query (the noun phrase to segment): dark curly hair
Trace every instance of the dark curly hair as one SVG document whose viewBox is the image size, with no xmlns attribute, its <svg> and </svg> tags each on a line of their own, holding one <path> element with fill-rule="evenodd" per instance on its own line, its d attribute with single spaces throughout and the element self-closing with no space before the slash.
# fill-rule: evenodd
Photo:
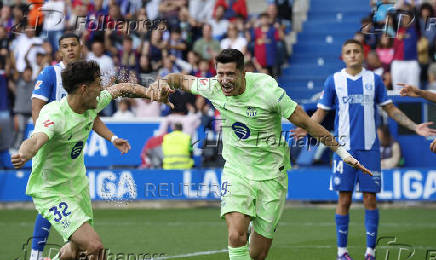
<svg viewBox="0 0 436 260">
<path fill-rule="evenodd" d="M 92 83 L 96 78 L 100 76 L 100 68 L 97 62 L 93 61 L 78 61 L 69 63 L 66 67 L 61 73 L 63 87 L 67 92 L 69 94 L 73 93 L 77 89 L 80 84 Z"/>
<path fill-rule="evenodd" d="M 215 59 L 216 63 L 221 63 L 225 64 L 226 63 L 235 62 L 236 64 L 237 69 L 243 71 L 244 69 L 244 56 L 239 50 L 235 49 L 223 49 Z"/>
</svg>

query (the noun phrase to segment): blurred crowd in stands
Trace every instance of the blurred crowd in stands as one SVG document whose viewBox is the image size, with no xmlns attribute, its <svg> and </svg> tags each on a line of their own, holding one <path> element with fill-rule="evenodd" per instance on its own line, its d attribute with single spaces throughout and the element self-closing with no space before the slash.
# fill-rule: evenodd
<svg viewBox="0 0 436 260">
<path fill-rule="evenodd" d="M 436 20 L 434 15 L 436 8 L 436 1 L 412 0 L 389 1 L 387 0 L 371 0 L 373 12 L 361 21 L 361 30 L 354 35 L 354 38 L 360 41 L 364 44 L 365 57 L 366 68 L 375 72 L 382 77 L 388 90 L 397 90 L 401 88 L 397 83 L 408 83 L 423 89 L 436 90 Z"/>
<path fill-rule="evenodd" d="M 146 86 L 158 78 L 162 78 L 169 73 L 178 72 L 189 74 L 199 77 L 213 77 L 215 73 L 214 57 L 224 48 L 236 48 L 245 54 L 246 70 L 264 72 L 276 77 L 280 76 L 281 68 L 286 62 L 288 54 L 283 38 L 291 32 L 292 8 L 292 0 L 267 0 L 267 8 L 262 14 L 250 14 L 245 0 L 44 0 L 6 0 L 1 3 L 0 24 L 0 118 L 12 118 L 13 129 L 19 130 L 31 114 L 31 95 L 37 76 L 45 66 L 57 64 L 61 58 L 58 53 L 59 45 L 58 41 L 64 32 L 72 31 L 78 34 L 83 45 L 83 59 L 95 60 L 100 64 L 103 85 L 125 82 L 135 82 Z M 159 135 L 165 134 L 179 122 L 183 125 L 184 132 L 192 136 L 198 125 L 209 125 L 213 118 L 219 118 L 219 112 L 214 110 L 210 103 L 202 97 L 177 91 L 169 100 L 176 105 L 174 109 L 146 100 L 137 100 L 125 99 L 115 101 L 102 111 L 101 116 L 123 118 L 165 117 L 164 122 L 159 131 Z M 23 137 L 23 132 L 16 131 L 14 140 L 10 145 L 17 148 Z"/>
</svg>

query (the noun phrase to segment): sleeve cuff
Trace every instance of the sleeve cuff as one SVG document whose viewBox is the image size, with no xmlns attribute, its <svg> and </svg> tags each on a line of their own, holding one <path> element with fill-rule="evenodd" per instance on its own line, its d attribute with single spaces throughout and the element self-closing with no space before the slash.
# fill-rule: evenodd
<svg viewBox="0 0 436 260">
<path fill-rule="evenodd" d="M 383 102 L 378 104 L 378 105 L 383 106 L 388 105 L 386 104 L 392 103 L 392 100 L 388 99 L 390 100 L 387 100 Z"/>
<path fill-rule="evenodd" d="M 48 98 L 47 97 L 42 95 L 32 94 L 32 98 L 36 98 L 44 101 L 48 101 Z"/>
<path fill-rule="evenodd" d="M 332 110 L 332 108 L 324 105 L 320 103 L 319 104 L 318 102 L 317 107 L 325 110 Z"/>
</svg>

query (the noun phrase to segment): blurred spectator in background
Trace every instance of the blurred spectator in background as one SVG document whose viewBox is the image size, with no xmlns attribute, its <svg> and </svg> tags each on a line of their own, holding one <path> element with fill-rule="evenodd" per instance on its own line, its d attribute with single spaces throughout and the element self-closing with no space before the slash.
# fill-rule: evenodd
<svg viewBox="0 0 436 260">
<path fill-rule="evenodd" d="M 141 164 L 139 168 L 144 169 L 142 168 L 161 169 L 163 165 L 163 153 L 162 148 L 163 136 L 153 136 L 148 139 L 143 148 L 141 152 Z"/>
<path fill-rule="evenodd" d="M 159 78 L 163 78 L 164 77 L 170 73 L 180 72 L 179 68 L 176 67 L 178 66 L 174 66 L 174 56 L 165 56 L 163 59 L 163 66 L 160 70 L 159 68 L 158 76 Z"/>
<path fill-rule="evenodd" d="M 238 34 L 238 31 L 235 23 L 230 23 L 227 29 L 227 38 L 222 39 L 221 42 L 221 49 L 237 49 L 243 53 L 245 55 L 246 51 L 247 41 L 244 37 L 240 37 Z"/>
<path fill-rule="evenodd" d="M 211 61 L 218 53 L 221 49 L 220 48 L 220 43 L 216 40 L 212 38 L 212 29 L 210 25 L 206 23 L 203 27 L 203 37 L 199 39 L 194 43 L 193 50 L 200 55 L 202 59 L 205 59 Z"/>
<path fill-rule="evenodd" d="M 180 27 L 176 26 L 176 27 L 171 28 L 171 31 L 169 43 L 169 54 L 174 56 L 177 59 L 183 59 L 186 55 L 187 46 L 185 42 L 181 37 L 181 31 Z"/>
<path fill-rule="evenodd" d="M 10 111 L 9 103 L 10 105 L 9 98 L 9 91 L 8 78 L 6 73 L 4 69 L 5 64 L 5 60 L 1 61 L 0 61 L 2 68 L 0 68 L 0 119 L 2 118 L 9 119 L 10 112 L 9 109 Z"/>
<path fill-rule="evenodd" d="M 398 142 L 394 140 L 390 133 L 388 125 L 381 125 L 377 130 L 377 132 L 380 142 L 381 165 L 381 169 L 391 169 L 400 166 L 402 160 L 400 146 Z"/>
<path fill-rule="evenodd" d="M 170 27 L 177 26 L 178 22 L 179 12 L 183 7 L 186 7 L 187 1 L 188 0 L 160 0 L 159 7 L 159 16 L 167 21 Z"/>
<path fill-rule="evenodd" d="M 9 45 L 9 40 L 7 34 L 7 33 L 4 27 L 0 25 L 0 55 L 8 55 Z"/>
<path fill-rule="evenodd" d="M 225 19 L 224 18 L 224 8 L 221 4 L 219 7 L 218 5 L 215 11 L 214 18 L 215 19 L 210 20 L 209 23 L 211 25 L 212 29 L 212 34 L 214 39 L 220 41 L 223 37 L 227 31 L 227 28 L 229 24 L 229 20 Z"/>
<path fill-rule="evenodd" d="M 368 55 L 365 61 L 365 68 L 368 70 L 372 71 L 377 74 L 377 75 L 382 76 L 384 70 L 377 54 L 376 51 L 372 50 L 368 53 Z"/>
<path fill-rule="evenodd" d="M 192 151 L 191 136 L 188 135 L 182 132 L 183 126 L 178 123 L 174 125 L 174 130 L 170 133 L 164 136 L 162 144 L 163 158 L 163 169 L 191 169 L 193 165 L 192 155 Z"/>
<path fill-rule="evenodd" d="M 277 59 L 277 42 L 283 38 L 283 36 L 275 27 L 271 25 L 268 14 L 262 13 L 259 17 L 259 26 L 251 30 L 251 36 L 250 40 L 254 41 L 254 56 L 256 60 L 262 67 L 262 68 L 267 69 L 268 73 L 269 74 L 276 78 L 279 74 L 279 65 Z"/>
<path fill-rule="evenodd" d="M 371 49 L 371 47 L 367 44 L 365 42 L 364 34 L 361 32 L 356 32 L 354 35 L 353 39 L 356 40 L 362 44 L 364 51 L 364 58 L 366 59 L 367 56 Z"/>
<path fill-rule="evenodd" d="M 115 80 L 114 75 L 115 77 L 115 70 L 114 65 L 112 59 L 109 55 L 104 54 L 104 43 L 99 41 L 94 41 L 91 46 L 91 52 L 89 52 L 87 56 L 87 60 L 93 60 L 97 62 L 99 64 L 100 68 L 102 84 L 104 86 L 112 85 Z"/>
<path fill-rule="evenodd" d="M 123 40 L 123 46 L 121 51 L 119 51 L 119 60 L 120 72 L 118 72 L 122 75 L 126 75 L 127 78 L 123 78 L 124 82 L 135 82 L 135 80 L 133 79 L 139 70 L 139 53 L 134 49 L 133 48 L 133 42 L 131 37 L 129 36 L 125 36 Z"/>
<path fill-rule="evenodd" d="M 392 79 L 391 73 L 389 71 L 385 71 L 382 76 L 383 82 L 386 87 L 387 90 L 393 90 Z"/>
<path fill-rule="evenodd" d="M 292 26 L 293 13 L 292 8 L 294 0 L 269 0 L 270 5 L 268 11 L 269 14 L 272 15 L 271 11 L 272 12 L 276 12 L 272 9 L 275 9 L 277 13 L 277 19 L 281 25 L 285 27 L 285 32 L 288 33 L 292 30 L 291 24 Z M 270 6 L 273 5 L 275 6 L 275 8 Z"/>
<path fill-rule="evenodd" d="M 436 90 L 436 63 L 432 63 L 429 67 L 427 73 L 428 73 L 428 77 L 427 90 Z"/>
<path fill-rule="evenodd" d="M 199 71 L 198 66 L 199 58 L 198 54 L 193 51 L 189 51 L 187 55 L 187 60 L 191 67 L 190 71 L 189 72 L 190 75 L 194 75 Z"/>
<path fill-rule="evenodd" d="M 65 26 L 65 14 L 66 8 L 64 0 L 49 0 L 43 4 L 42 10 L 44 11 L 44 16 L 43 31 L 42 38 L 47 41 L 52 45 L 54 53 L 59 49 L 59 40 L 63 33 Z M 34 8 L 36 7 L 32 6 Z"/>
<path fill-rule="evenodd" d="M 419 82 L 420 68 L 417 59 L 417 45 L 418 35 L 415 24 L 410 15 L 403 15 L 397 32 L 397 36 L 394 40 L 393 49 L 394 47 L 394 56 L 391 69 L 394 90 L 402 89 L 397 83 L 404 83 L 416 86 L 420 86 Z M 411 8 L 411 5 L 405 4 L 403 8 L 407 11 Z"/>
<path fill-rule="evenodd" d="M 213 74 L 210 72 L 209 67 L 209 61 L 202 59 L 204 60 L 200 60 L 199 65 L 199 70 L 194 76 L 201 78 L 208 78 L 213 77 Z"/>
<path fill-rule="evenodd" d="M 134 114 L 129 110 L 130 106 L 130 103 L 128 99 L 121 99 L 117 104 L 118 109 L 116 113 L 113 114 L 113 118 L 121 119 L 125 119 L 134 118 Z"/>
<path fill-rule="evenodd" d="M 160 109 L 161 105 L 158 102 L 152 101 L 148 99 L 132 99 L 132 108 L 135 115 L 135 117 L 142 118 L 155 118 L 159 117 L 161 112 Z"/>
<path fill-rule="evenodd" d="M 15 101 L 13 110 L 14 114 L 14 130 L 15 130 L 12 143 L 11 144 L 12 153 L 15 153 L 19 148 L 25 136 L 26 126 L 29 119 L 32 115 L 32 107 L 31 98 L 34 85 L 33 86 L 32 73 L 32 67 L 27 66 L 24 71 L 21 78 L 20 77 L 15 85 Z"/>
<path fill-rule="evenodd" d="M 394 51 L 392 47 L 392 39 L 388 37 L 387 33 L 383 33 L 380 37 L 379 41 L 377 45 L 376 52 L 378 56 L 385 71 L 390 71 L 390 68 L 393 58 Z"/>
<path fill-rule="evenodd" d="M 12 43 L 10 47 L 12 51 L 13 58 L 11 60 L 15 66 L 17 72 L 23 72 L 26 66 L 26 55 L 29 49 L 33 46 L 38 45 L 42 45 L 43 42 L 41 38 L 35 36 L 35 31 L 29 27 L 24 30 L 25 33 L 20 33 Z M 34 58 L 32 59 L 36 59 L 36 52 Z M 29 61 L 31 58 L 29 56 Z"/>
<path fill-rule="evenodd" d="M 246 20 L 248 16 L 246 4 L 245 0 L 216 0 L 215 5 L 214 12 L 214 16 L 219 5 L 224 7 L 224 18 L 229 20 L 233 20 L 234 19 L 239 15 L 241 15 Z"/>
<path fill-rule="evenodd" d="M 421 6 L 420 10 L 419 21 L 419 26 L 422 37 L 425 37 L 428 41 L 429 46 L 433 46 L 433 44 L 435 40 L 436 34 L 436 30 L 434 26 L 432 26 L 432 22 L 428 19 L 434 19 L 434 11 L 432 5 L 429 3 L 423 3 Z"/>
<path fill-rule="evenodd" d="M 189 3 L 189 13 L 192 18 L 197 21 L 201 23 L 206 23 L 212 20 L 212 14 L 214 9 L 215 1 L 216 0 L 190 0 Z"/>
</svg>

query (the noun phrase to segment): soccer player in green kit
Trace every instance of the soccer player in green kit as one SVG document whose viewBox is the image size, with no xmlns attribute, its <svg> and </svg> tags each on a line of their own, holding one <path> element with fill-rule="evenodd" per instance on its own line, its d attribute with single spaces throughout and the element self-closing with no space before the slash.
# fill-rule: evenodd
<svg viewBox="0 0 436 260">
<path fill-rule="evenodd" d="M 171 87 L 203 96 L 211 101 L 214 106 L 219 110 L 223 119 L 222 125 L 223 157 L 226 161 L 222 175 L 221 217 L 225 218 L 228 230 L 228 246 L 230 260 L 265 259 L 272 242 L 273 236 L 282 213 L 287 192 L 288 180 L 286 172 L 290 167 L 289 148 L 282 135 L 281 118 L 285 118 L 294 124 L 307 130 L 312 136 L 317 137 L 339 155 L 347 163 L 369 174 L 372 174 L 341 147 L 330 133 L 320 125 L 311 120 L 301 107 L 291 99 L 272 77 L 265 74 L 244 72 L 244 55 L 236 49 L 225 49 L 215 58 L 217 75 L 215 79 L 198 78 L 178 73 L 171 74 L 151 84 L 160 88 Z M 251 232 L 249 248 L 247 244 L 247 232 L 251 220 L 255 232 Z"/>
<path fill-rule="evenodd" d="M 20 168 L 29 160 L 33 158 L 32 173 L 29 178 L 25 194 L 32 196 L 34 204 L 38 212 L 51 223 L 67 243 L 60 249 L 59 259 L 77 259 L 83 253 L 91 259 L 105 259 L 102 242 L 93 228 L 93 216 L 91 202 L 89 194 L 89 186 L 84 163 L 84 155 L 82 151 L 97 115 L 112 100 L 118 97 L 147 98 L 165 103 L 172 106 L 167 100 L 167 95 L 164 91 L 173 92 L 173 90 L 162 88 L 158 90 L 152 87 L 146 88 L 140 85 L 131 83 L 117 84 L 102 90 L 100 76 L 100 69 L 97 63 L 93 61 L 76 61 L 68 64 L 61 74 L 64 87 L 68 94 L 60 100 L 51 102 L 43 107 L 36 122 L 35 128 L 31 137 L 23 142 L 17 154 L 12 155 L 11 160 L 15 168 Z M 125 153 L 129 151 L 130 144 L 121 151 Z"/>
</svg>

